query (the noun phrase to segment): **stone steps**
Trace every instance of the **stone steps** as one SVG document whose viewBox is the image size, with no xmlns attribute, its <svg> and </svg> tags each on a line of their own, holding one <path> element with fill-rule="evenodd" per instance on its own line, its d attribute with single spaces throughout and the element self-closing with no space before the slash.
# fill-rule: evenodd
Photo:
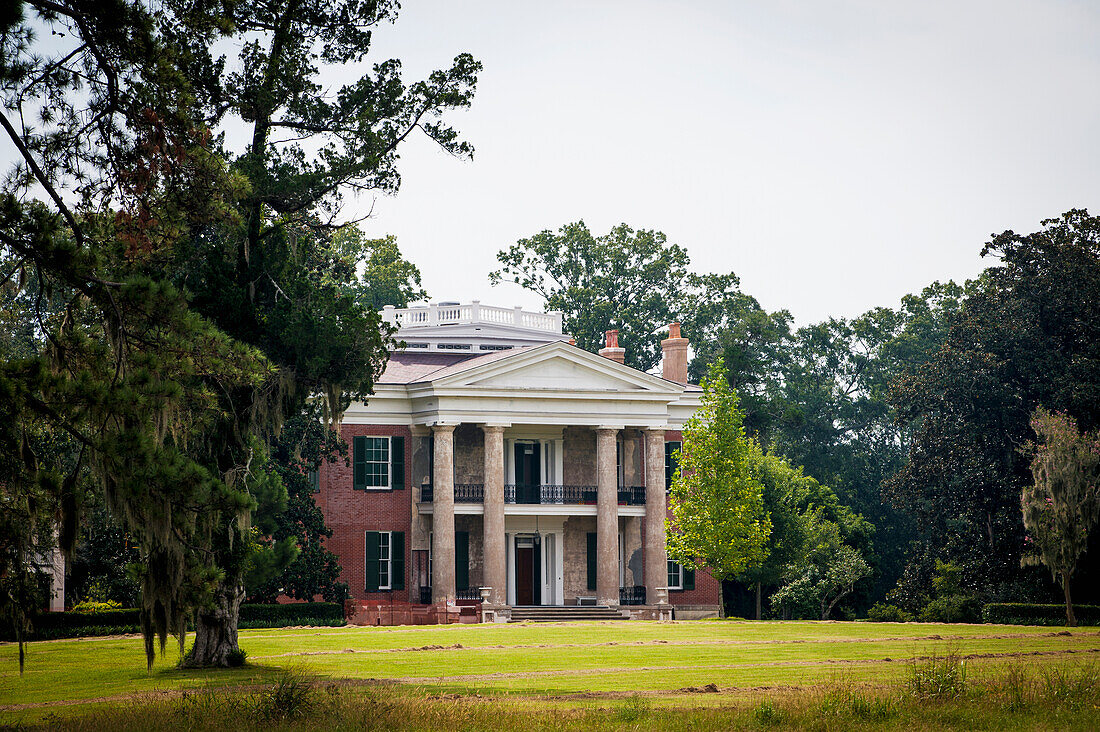
<svg viewBox="0 0 1100 732">
<path fill-rule="evenodd" d="M 510 622 L 559 622 L 623 620 L 627 619 L 620 612 L 606 606 L 513 606 Z"/>
</svg>

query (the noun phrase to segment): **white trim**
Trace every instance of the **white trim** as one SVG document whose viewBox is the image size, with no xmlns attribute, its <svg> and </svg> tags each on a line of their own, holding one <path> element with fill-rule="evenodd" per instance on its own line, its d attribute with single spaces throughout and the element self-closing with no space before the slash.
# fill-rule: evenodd
<svg viewBox="0 0 1100 732">
<path fill-rule="evenodd" d="M 666 580 L 668 583 L 667 589 L 672 590 L 683 590 L 683 581 L 684 571 L 683 566 L 673 560 L 669 559 L 668 558 L 667 563 L 673 565 L 678 569 L 677 574 L 679 581 L 677 584 L 671 582 L 670 574 L 666 565 Z"/>
</svg>

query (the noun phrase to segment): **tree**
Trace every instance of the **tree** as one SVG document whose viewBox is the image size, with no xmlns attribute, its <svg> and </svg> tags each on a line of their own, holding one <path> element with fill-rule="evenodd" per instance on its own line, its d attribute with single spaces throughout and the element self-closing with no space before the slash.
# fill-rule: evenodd
<svg viewBox="0 0 1100 732">
<path fill-rule="evenodd" d="M 274 514 L 274 526 L 265 541 L 293 540 L 298 550 L 297 555 L 281 572 L 248 577 L 245 582 L 249 595 L 256 601 L 273 602 L 281 593 L 296 599 L 311 601 L 320 596 L 330 602 L 344 602 L 348 593 L 347 585 L 339 581 L 340 567 L 337 556 L 324 547 L 324 539 L 332 537 L 332 531 L 325 525 L 323 514 L 314 502 L 316 474 L 323 462 L 347 458 L 347 445 L 335 430 L 326 428 L 315 408 L 290 419 L 273 444 L 272 461 L 287 491 L 288 501 L 286 509 Z"/>
<path fill-rule="evenodd" d="M 369 239 L 364 236 L 360 228 L 354 224 L 349 224 L 336 231 L 333 236 L 334 245 L 341 254 L 356 263 L 363 262 L 361 281 L 362 290 L 361 301 L 369 310 L 380 311 L 386 304 L 398 308 L 406 307 L 412 302 L 428 299 L 428 295 L 421 285 L 421 274 L 417 266 L 402 257 L 394 235 L 389 235 L 380 239 Z"/>
<path fill-rule="evenodd" d="M 825 523 L 818 526 L 817 545 L 802 570 L 772 596 L 773 605 L 789 609 L 808 604 L 816 605 L 820 612 L 820 620 L 827 620 L 836 604 L 855 589 L 856 583 L 871 573 L 871 567 L 857 550 L 840 542 L 831 525 Z"/>
<path fill-rule="evenodd" d="M 743 428 L 744 413 L 739 409 L 737 394 L 730 388 L 723 364 L 720 360 L 713 364 L 702 385 L 704 390 L 700 407 L 684 426 L 682 450 L 669 494 L 670 514 L 667 545 L 669 558 L 684 565 L 704 565 L 719 580 L 729 579 L 761 564 L 767 555 L 767 540 L 773 526 L 764 508 L 763 488 L 753 461 L 753 447 Z"/>
<path fill-rule="evenodd" d="M 1070 584 L 1080 557 L 1088 547 L 1088 535 L 1100 519 L 1100 429 L 1084 434 L 1080 432 L 1074 419 L 1063 413 L 1055 414 L 1039 406 L 1032 416 L 1031 426 L 1041 443 L 1028 445 L 1027 453 L 1031 455 L 1031 470 L 1034 482 L 1024 487 L 1021 496 L 1024 526 L 1030 534 L 1024 540 L 1035 548 L 1034 557 L 1047 566 L 1063 588 L 1066 605 L 1067 626 L 1075 626 Z"/>
<path fill-rule="evenodd" d="M 5 486 L 34 481 L 59 501 L 61 547 L 72 549 L 79 477 L 87 469 L 97 476 L 110 507 L 140 547 L 146 657 L 152 662 L 155 638 L 175 633 L 182 647 L 187 618 L 196 607 L 196 642 L 187 660 L 194 665 L 224 665 L 236 644 L 236 620 L 246 568 L 290 560 L 286 547 L 252 541 L 252 510 L 285 502 L 285 489 L 265 458 L 266 443 L 311 394 L 321 394 L 327 422 L 336 421 L 349 400 L 369 392 L 387 351 L 377 315 L 355 299 L 345 286 L 357 276 L 334 252 L 328 232 L 345 190 L 397 190 L 396 147 L 418 129 L 452 155 L 472 152 L 440 118 L 445 110 L 469 105 L 479 65 L 468 56 L 408 87 L 401 82 L 398 61 L 386 61 L 332 95 L 322 96 L 315 79 L 323 67 L 361 61 L 367 54 L 373 26 L 394 18 L 396 3 L 300 0 L 254 5 L 168 2 L 149 10 L 143 3 L 26 0 L 3 17 L 2 125 L 19 156 L 9 193 L 0 198 L 0 242 L 11 265 L 2 280 L 37 281 L 42 292 L 62 297 L 61 322 L 49 325 L 40 304 L 34 312 L 44 344 L 33 358 L 3 363 L 0 388 L 13 396 L 4 402 L 5 453 L 19 457 L 37 420 L 72 437 L 79 446 L 72 461 L 45 469 L 38 454 L 3 462 Z M 253 128 L 248 147 L 236 156 L 209 129 L 237 119 Z M 35 23 L 58 29 L 72 46 L 38 49 Z M 213 49 L 241 48 L 235 69 Z M 289 129 L 287 140 L 271 133 Z"/>
<path fill-rule="evenodd" d="M 642 370 L 649 370 L 659 362 L 661 351 L 653 336 L 657 329 L 676 319 L 677 308 L 687 285 L 689 257 L 685 249 L 669 242 L 663 233 L 651 230 L 636 230 L 624 223 L 602 236 L 594 236 L 582 220 L 561 227 L 557 233 L 547 230 L 519 242 L 496 255 L 503 268 L 490 274 L 490 282 L 511 281 L 543 297 L 549 309 L 563 312 L 563 326 L 576 340 L 578 347 L 594 352 L 604 347 L 604 332 L 613 327 L 619 329 L 619 343 L 626 351 L 626 364 Z"/>
<path fill-rule="evenodd" d="M 1019 508 L 1022 489 L 1033 481 L 1027 458 L 1018 449 L 1031 438 L 1030 417 L 1037 405 L 1075 415 L 1084 430 L 1100 427 L 1100 219 L 1078 210 L 1044 222 L 1041 230 L 1023 235 L 1008 231 L 993 237 L 981 252 L 1000 261 L 967 286 L 956 320 L 931 358 L 897 380 L 889 395 L 908 438 L 906 464 L 887 483 L 888 496 L 895 506 L 912 514 L 920 534 L 922 548 L 913 558 L 926 569 L 913 568 L 906 576 L 922 584 L 935 558 L 959 565 L 972 596 L 1023 599 L 1040 594 L 1036 575 L 1019 569 L 1025 529 Z"/>
<path fill-rule="evenodd" d="M 739 581 L 756 588 L 756 618 L 762 617 L 764 587 L 775 588 L 801 574 L 813 563 L 817 540 L 824 524 L 834 527 L 841 542 L 864 554 L 870 552 L 874 527 L 861 516 L 839 501 L 834 492 L 778 455 L 765 452 L 753 443 L 752 459 L 756 466 L 763 489 L 764 506 L 773 526 L 767 544 L 767 555 L 761 564 L 738 575 Z"/>
</svg>

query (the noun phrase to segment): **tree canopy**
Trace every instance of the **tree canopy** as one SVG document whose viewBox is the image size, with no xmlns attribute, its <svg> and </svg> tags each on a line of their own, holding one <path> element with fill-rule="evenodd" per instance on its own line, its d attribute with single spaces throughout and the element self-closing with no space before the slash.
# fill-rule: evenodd
<svg viewBox="0 0 1100 732">
<path fill-rule="evenodd" d="M 669 558 L 688 566 L 703 565 L 718 579 L 729 579 L 760 565 L 767 555 L 767 541 L 773 526 L 764 506 L 763 489 L 753 457 L 754 446 L 744 433 L 743 412 L 739 409 L 736 392 L 729 387 L 727 375 L 720 359 L 712 367 L 702 386 L 704 390 L 700 407 L 684 426 L 682 447 L 678 459 L 678 466 L 669 490 L 670 517 L 667 545 Z"/>
<path fill-rule="evenodd" d="M 6 355 L 0 374 L 4 428 L 0 438 L 0 483 L 11 497 L 41 494 L 34 506 L 56 506 L 60 546 L 72 550 L 84 473 L 94 476 L 110 507 L 140 548 L 145 645 L 151 663 L 155 637 L 176 634 L 182 647 L 187 617 L 196 609 L 196 640 L 188 662 L 223 666 L 236 646 L 236 618 L 246 570 L 284 565 L 293 558 L 292 543 L 251 541 L 253 510 L 261 525 L 287 501 L 286 489 L 267 456 L 267 444 L 313 393 L 320 395 L 327 422 L 337 421 L 349 399 L 368 393 L 385 357 L 386 335 L 372 306 L 355 291 L 357 265 L 333 240 L 342 198 L 349 191 L 398 189 L 397 147 L 413 133 L 424 133 L 450 155 L 469 156 L 473 151 L 442 118 L 446 111 L 470 105 L 479 64 L 466 54 L 421 81 L 405 84 L 397 60 L 379 62 L 328 95 L 316 79 L 326 67 L 350 68 L 367 57 L 374 28 L 395 18 L 396 2 L 287 0 L 256 5 L 213 2 L 162 3 L 23 0 L 5 14 L 0 32 L 0 123 L 18 158 L 0 202 L 0 284 L 37 292 L 30 313 L 31 354 Z M 37 449 L 33 434 L 64 434 L 74 447 L 61 452 Z M 244 147 L 236 151 L 218 130 L 237 125 L 251 130 Z M 22 536 L 41 523 L 25 516 Z M 64 43 L 41 40 L 47 29 Z M 233 59 L 220 55 L 227 48 L 241 49 Z"/>
</svg>

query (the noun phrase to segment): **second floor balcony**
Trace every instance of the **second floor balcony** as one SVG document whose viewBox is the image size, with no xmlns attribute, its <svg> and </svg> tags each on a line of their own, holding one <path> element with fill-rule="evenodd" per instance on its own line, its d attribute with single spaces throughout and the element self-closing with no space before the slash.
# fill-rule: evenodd
<svg viewBox="0 0 1100 732">
<path fill-rule="evenodd" d="M 525 485 L 505 484 L 504 489 L 504 504 L 545 505 L 597 505 L 597 487 L 593 485 Z M 454 486 L 454 503 L 477 504 L 484 503 L 484 484 L 461 483 Z M 619 486 L 617 492 L 618 504 L 624 506 L 644 506 L 646 502 L 646 490 L 644 486 Z M 431 503 L 434 499 L 433 485 L 425 484 L 420 487 L 420 502 Z"/>
</svg>

